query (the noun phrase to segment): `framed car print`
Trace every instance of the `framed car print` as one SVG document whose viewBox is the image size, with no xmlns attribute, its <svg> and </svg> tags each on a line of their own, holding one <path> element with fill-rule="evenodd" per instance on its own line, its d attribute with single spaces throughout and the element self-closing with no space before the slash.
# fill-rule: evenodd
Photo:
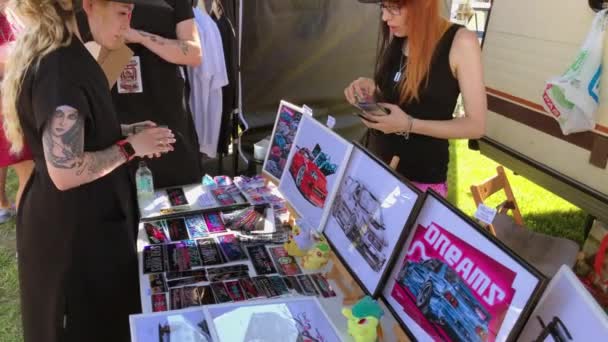
<svg viewBox="0 0 608 342">
<path fill-rule="evenodd" d="M 304 110 L 286 101 L 282 100 L 279 106 L 269 145 L 262 169 L 262 172 L 276 183 L 278 183 L 280 179 L 286 164 L 292 144 L 295 138 Z"/>
<path fill-rule="evenodd" d="M 428 190 L 409 236 L 391 269 L 389 277 L 382 290 L 382 297 L 403 327 L 419 340 L 470 341 L 511 341 L 517 337 L 545 285 L 545 277 L 508 249 L 499 241 L 435 192 Z"/>
<path fill-rule="evenodd" d="M 293 208 L 302 219 L 308 221 L 314 229 L 320 230 L 329 210 L 325 210 L 332 201 L 347 164 L 353 145 L 312 117 L 303 115 L 286 166 L 281 178 L 278 189 L 289 202 Z"/>
<path fill-rule="evenodd" d="M 377 297 L 390 265 L 399 247 L 403 245 L 421 196 L 420 191 L 375 157 L 359 144 L 355 143 L 345 172 L 331 206 L 323 231 L 333 250 L 366 292 L 373 297 Z"/>
</svg>

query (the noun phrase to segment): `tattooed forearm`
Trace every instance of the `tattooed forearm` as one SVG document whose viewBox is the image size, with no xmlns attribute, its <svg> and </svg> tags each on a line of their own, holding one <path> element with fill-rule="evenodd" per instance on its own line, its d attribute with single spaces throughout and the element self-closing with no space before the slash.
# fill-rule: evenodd
<svg viewBox="0 0 608 342">
<path fill-rule="evenodd" d="M 138 31 L 140 35 L 151 40 L 151 41 L 160 45 L 165 45 L 167 39 L 164 38 L 160 36 L 143 31 Z"/>
<path fill-rule="evenodd" d="M 57 168 L 64 169 L 71 169 L 81 167 L 83 162 L 84 146 L 84 120 L 77 110 L 68 106 L 61 106 L 56 109 L 46 126 L 43 135 L 43 145 L 46 159 L 52 165 Z"/>
<path fill-rule="evenodd" d="M 123 162 L 126 160 L 124 156 L 117 146 L 113 146 L 105 150 L 92 153 L 85 153 L 84 162 L 77 172 L 78 177 L 86 172 L 86 175 L 94 178 L 98 178 L 107 174 Z"/>
<path fill-rule="evenodd" d="M 177 44 L 180 48 L 184 56 L 187 56 L 189 51 L 189 47 L 187 43 L 188 42 L 182 41 L 176 41 Z"/>
</svg>

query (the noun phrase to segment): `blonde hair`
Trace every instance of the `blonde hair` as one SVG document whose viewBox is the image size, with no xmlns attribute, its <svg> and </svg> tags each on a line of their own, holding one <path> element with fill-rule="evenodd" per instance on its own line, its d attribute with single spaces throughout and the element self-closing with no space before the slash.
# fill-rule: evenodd
<svg viewBox="0 0 608 342">
<path fill-rule="evenodd" d="M 11 145 L 10 153 L 19 154 L 24 148 L 23 133 L 17 110 L 17 102 L 26 73 L 31 67 L 37 68 L 41 59 L 56 49 L 70 44 L 72 36 L 65 23 L 73 17 L 73 7 L 72 0 L 11 0 L 9 7 L 17 17 L 25 23 L 24 31 L 15 33 L 17 38 L 9 55 L 5 68 L 5 75 L 2 85 L 2 113 L 4 120 L 3 127 L 7 138 Z"/>
</svg>

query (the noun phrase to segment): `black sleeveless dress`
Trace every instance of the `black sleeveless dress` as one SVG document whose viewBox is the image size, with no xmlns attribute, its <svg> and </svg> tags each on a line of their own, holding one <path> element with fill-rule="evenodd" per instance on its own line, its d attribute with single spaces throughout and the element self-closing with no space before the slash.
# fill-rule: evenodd
<svg viewBox="0 0 608 342">
<path fill-rule="evenodd" d="M 166 187 L 200 182 L 203 175 L 198 140 L 185 89 L 185 76 L 179 66 L 166 61 L 142 45 L 138 44 L 129 44 L 141 64 L 140 71 L 143 88 L 141 92 L 131 93 L 119 93 L 118 84 L 112 89 L 113 99 L 120 122 L 124 124 L 150 120 L 160 125 L 167 125 L 176 135 L 175 150 L 158 158 L 145 160 L 153 175 L 155 187 Z M 142 6 L 135 6 L 131 23 L 132 27 L 170 39 L 176 39 L 176 25 L 180 22 L 194 18 L 192 2 L 188 0 L 165 0 L 171 8 L 158 8 Z"/>
<path fill-rule="evenodd" d="M 434 184 L 446 182 L 447 178 L 449 155 L 449 144 L 448 140 L 413 134 L 407 140 L 402 136 L 395 134 L 387 134 L 374 130 L 369 130 L 367 137 L 367 148 L 388 164 L 395 155 L 401 157 L 397 171 L 411 181 Z M 437 46 L 430 69 L 428 86 L 420 92 L 420 99 L 400 106 L 407 113 L 415 118 L 423 120 L 451 120 L 460 91 L 457 79 L 453 76 L 449 62 L 449 54 L 455 34 L 462 26 L 452 25 L 444 34 Z M 387 50 L 391 72 L 376 80 L 382 93 L 379 102 L 385 102 L 395 104 L 399 102 L 399 82 L 394 79 L 401 66 L 406 64 L 402 51 L 404 38 L 393 38 Z"/>
<path fill-rule="evenodd" d="M 42 140 L 43 131 L 58 106 L 67 105 L 77 109 L 85 121 L 84 151 L 98 151 L 108 148 L 121 139 L 120 125 L 115 113 L 106 77 L 98 64 L 80 41 L 74 37 L 70 45 L 58 49 L 41 59 L 38 69 L 32 66 L 25 76 L 17 104 L 26 144 L 30 146 L 35 163 L 34 171 L 25 188 L 17 218 L 17 244 L 22 316 L 25 342 L 86 341 L 129 341 L 129 314 L 140 312 L 137 258 L 134 232 L 137 224 L 137 210 L 134 187 L 130 179 L 126 164 L 97 180 L 66 191 L 58 191 L 49 175 L 44 155 Z"/>
</svg>

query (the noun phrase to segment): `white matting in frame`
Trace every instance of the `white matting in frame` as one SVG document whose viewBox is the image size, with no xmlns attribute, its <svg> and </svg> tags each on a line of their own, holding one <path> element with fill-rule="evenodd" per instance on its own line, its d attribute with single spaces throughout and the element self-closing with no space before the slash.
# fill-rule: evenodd
<svg viewBox="0 0 608 342">
<path fill-rule="evenodd" d="M 545 277 L 487 233 L 467 216 L 452 206 L 436 192 L 428 191 L 407 241 L 393 265 L 388 279 L 382 291 L 382 297 L 401 323 L 418 340 L 471 341 L 502 341 L 515 339 L 544 287 Z"/>
<path fill-rule="evenodd" d="M 520 335 L 519 340 L 526 341 L 599 341 L 608 339 L 608 315 L 603 310 L 568 266 L 564 264 L 550 282 Z"/>
<path fill-rule="evenodd" d="M 261 171 L 276 183 L 279 182 L 285 168 L 291 147 L 296 135 L 304 110 L 300 107 L 281 99 L 270 141 Z"/>
<path fill-rule="evenodd" d="M 130 320 L 131 342 L 171 341 L 211 342 L 212 342 L 205 321 L 205 314 L 202 307 L 195 308 L 154 313 L 130 315 L 129 320 Z"/>
<path fill-rule="evenodd" d="M 211 305 L 204 308 L 211 335 L 215 342 L 233 342 L 250 341 L 283 342 L 316 341 L 333 342 L 341 341 L 339 333 L 321 306 L 316 297 L 295 297 L 270 300 L 251 301 Z"/>
<path fill-rule="evenodd" d="M 301 218 L 308 221 L 314 229 L 320 230 L 329 212 L 329 205 L 332 201 L 346 167 L 353 145 L 310 116 L 303 115 L 287 163 L 279 184 L 279 190 Z"/>
<path fill-rule="evenodd" d="M 395 257 L 395 253 L 402 246 L 407 235 L 406 229 L 421 193 L 414 187 L 409 186 L 391 169 L 368 152 L 361 145 L 355 144 L 341 183 L 332 203 L 331 209 L 323 231 L 334 250 L 365 290 L 374 298 L 378 295 L 390 265 Z"/>
</svg>

